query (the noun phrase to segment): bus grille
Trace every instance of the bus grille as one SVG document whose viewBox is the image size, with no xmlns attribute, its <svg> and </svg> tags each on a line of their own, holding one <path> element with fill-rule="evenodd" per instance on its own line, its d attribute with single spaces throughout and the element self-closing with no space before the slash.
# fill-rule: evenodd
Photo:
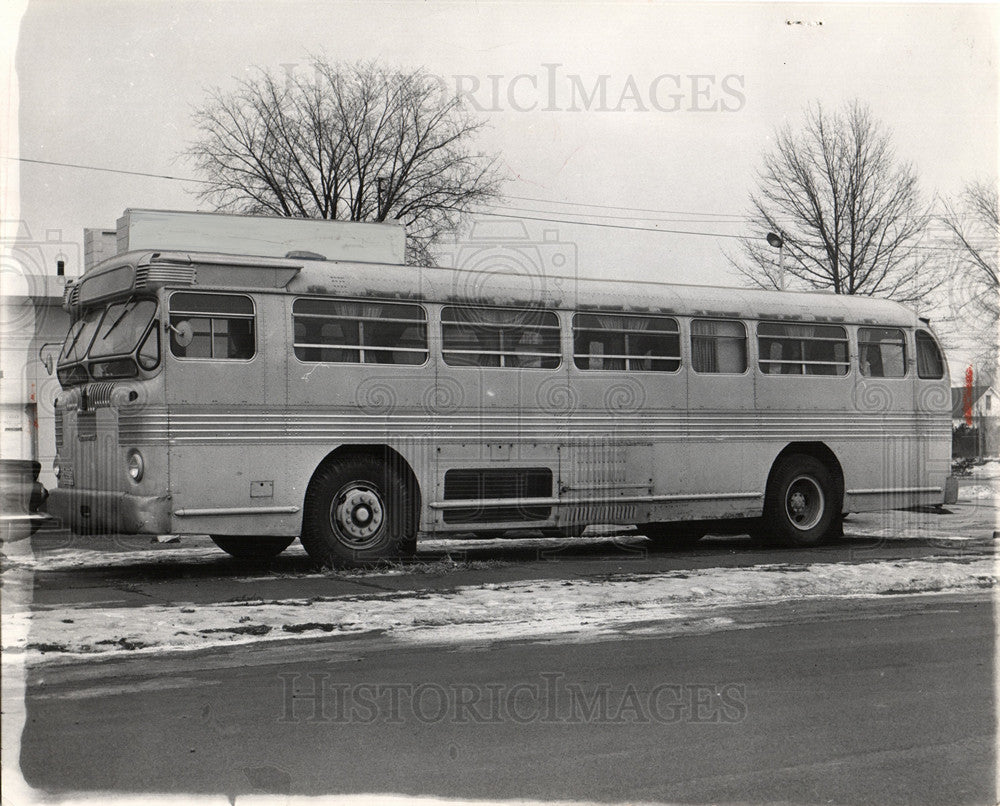
<svg viewBox="0 0 1000 806">
<path fill-rule="evenodd" d="M 110 405 L 111 395 L 115 387 L 115 383 L 110 382 L 89 383 L 86 389 L 89 408 L 107 407 Z"/>
<path fill-rule="evenodd" d="M 444 500 L 470 500 L 544 498 L 552 496 L 552 472 L 548 467 L 493 469 L 453 469 L 445 473 Z M 499 505 L 487 505 L 444 510 L 443 518 L 446 523 L 468 523 L 526 521 L 546 520 L 551 514 L 551 506 L 526 506 L 513 503 L 509 506 Z"/>
</svg>

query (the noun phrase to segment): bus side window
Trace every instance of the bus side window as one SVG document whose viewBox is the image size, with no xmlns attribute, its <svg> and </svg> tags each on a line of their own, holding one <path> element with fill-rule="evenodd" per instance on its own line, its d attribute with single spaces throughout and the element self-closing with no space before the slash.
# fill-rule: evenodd
<svg viewBox="0 0 1000 806">
<path fill-rule="evenodd" d="M 392 353 L 392 363 L 408 365 L 421 365 L 426 359 L 426 340 L 423 330 L 423 326 L 406 326 L 400 334 L 397 344 L 398 349 Z"/>
<path fill-rule="evenodd" d="M 765 374 L 783 374 L 845 376 L 849 371 L 847 334 L 845 328 L 836 325 L 760 322 L 757 327 L 760 371 Z"/>
<path fill-rule="evenodd" d="M 555 368 L 561 362 L 558 318 L 554 312 L 541 310 L 511 309 L 464 306 L 446 306 L 441 313 L 442 341 L 442 358 L 447 365 L 501 368 Z"/>
<path fill-rule="evenodd" d="M 944 377 L 945 371 L 943 357 L 932 335 L 925 331 L 919 329 L 916 333 L 917 361 L 917 369 L 918 377 L 922 379 L 940 379 Z"/>
<path fill-rule="evenodd" d="M 747 368 L 746 330 L 742 322 L 694 319 L 691 323 L 692 368 L 698 373 L 718 373 L 743 374 Z"/>
<path fill-rule="evenodd" d="M 669 317 L 659 317 L 595 313 L 577 313 L 573 318 L 574 363 L 577 368 L 585 370 L 612 370 L 674 372 L 680 368 L 680 335 L 677 321 Z"/>
<path fill-rule="evenodd" d="M 191 358 L 237 360 L 249 360 L 255 355 L 255 319 L 253 303 L 249 297 L 227 294 L 209 294 L 186 292 L 175 292 L 170 299 L 170 346 L 172 355 L 182 358 Z M 186 323 L 191 335 L 181 340 L 179 332 L 181 323 Z"/>
<path fill-rule="evenodd" d="M 294 353 L 298 361 L 320 363 L 423 364 L 427 359 L 426 314 L 420 305 L 382 302 L 373 300 L 342 300 L 323 298 L 300 298 L 293 301 Z"/>
<path fill-rule="evenodd" d="M 906 366 L 905 338 L 902 330 L 893 328 L 868 328 L 862 327 L 858 329 L 859 367 L 861 374 L 868 377 L 877 377 L 900 378 L 906 375 Z"/>
</svg>

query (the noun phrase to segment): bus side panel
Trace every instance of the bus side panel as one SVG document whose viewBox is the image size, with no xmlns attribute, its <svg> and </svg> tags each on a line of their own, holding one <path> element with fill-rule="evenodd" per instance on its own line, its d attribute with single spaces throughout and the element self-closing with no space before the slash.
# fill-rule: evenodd
<svg viewBox="0 0 1000 806">
<path fill-rule="evenodd" d="M 685 337 L 682 342 L 687 382 L 685 397 L 665 392 L 659 400 L 663 414 L 682 421 L 682 431 L 671 439 L 659 443 L 654 447 L 655 495 L 690 496 L 654 504 L 649 519 L 659 521 L 757 516 L 761 511 L 763 485 L 760 470 L 764 460 L 759 449 L 760 423 L 754 408 L 755 398 L 754 375 L 748 354 L 748 367 L 741 373 L 694 372 L 691 352 L 690 319 L 684 322 Z"/>
</svg>

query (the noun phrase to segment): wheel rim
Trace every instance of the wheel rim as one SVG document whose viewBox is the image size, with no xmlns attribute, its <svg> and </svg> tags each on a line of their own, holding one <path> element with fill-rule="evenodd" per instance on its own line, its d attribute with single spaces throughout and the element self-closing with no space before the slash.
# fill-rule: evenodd
<svg viewBox="0 0 1000 806">
<path fill-rule="evenodd" d="M 785 510 L 788 521 L 797 529 L 801 531 L 807 531 L 816 527 L 822 519 L 825 508 L 825 498 L 822 488 L 815 479 L 807 475 L 803 475 L 795 478 L 788 486 L 785 497 Z"/>
<path fill-rule="evenodd" d="M 352 481 L 342 487 L 331 503 L 330 520 L 334 534 L 341 543 L 354 550 L 363 550 L 378 544 L 381 540 L 385 518 L 385 507 L 380 491 L 368 483 L 361 481 Z"/>
</svg>

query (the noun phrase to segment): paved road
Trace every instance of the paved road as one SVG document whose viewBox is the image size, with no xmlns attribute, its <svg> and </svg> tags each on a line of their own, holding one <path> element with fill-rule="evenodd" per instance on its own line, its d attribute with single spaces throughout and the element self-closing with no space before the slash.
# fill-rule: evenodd
<svg viewBox="0 0 1000 806">
<path fill-rule="evenodd" d="M 753 617 L 754 627 L 693 636 L 620 640 L 583 644 L 498 644 L 488 648 L 392 647 L 325 641 L 160 660 L 133 658 L 108 664 L 36 670 L 29 675 L 21 765 L 28 782 L 48 791 L 183 792 L 236 794 L 397 792 L 466 798 L 519 797 L 625 800 L 950 804 L 995 802 L 995 707 L 992 675 L 995 627 L 992 603 L 983 593 L 781 605 Z"/>
</svg>

